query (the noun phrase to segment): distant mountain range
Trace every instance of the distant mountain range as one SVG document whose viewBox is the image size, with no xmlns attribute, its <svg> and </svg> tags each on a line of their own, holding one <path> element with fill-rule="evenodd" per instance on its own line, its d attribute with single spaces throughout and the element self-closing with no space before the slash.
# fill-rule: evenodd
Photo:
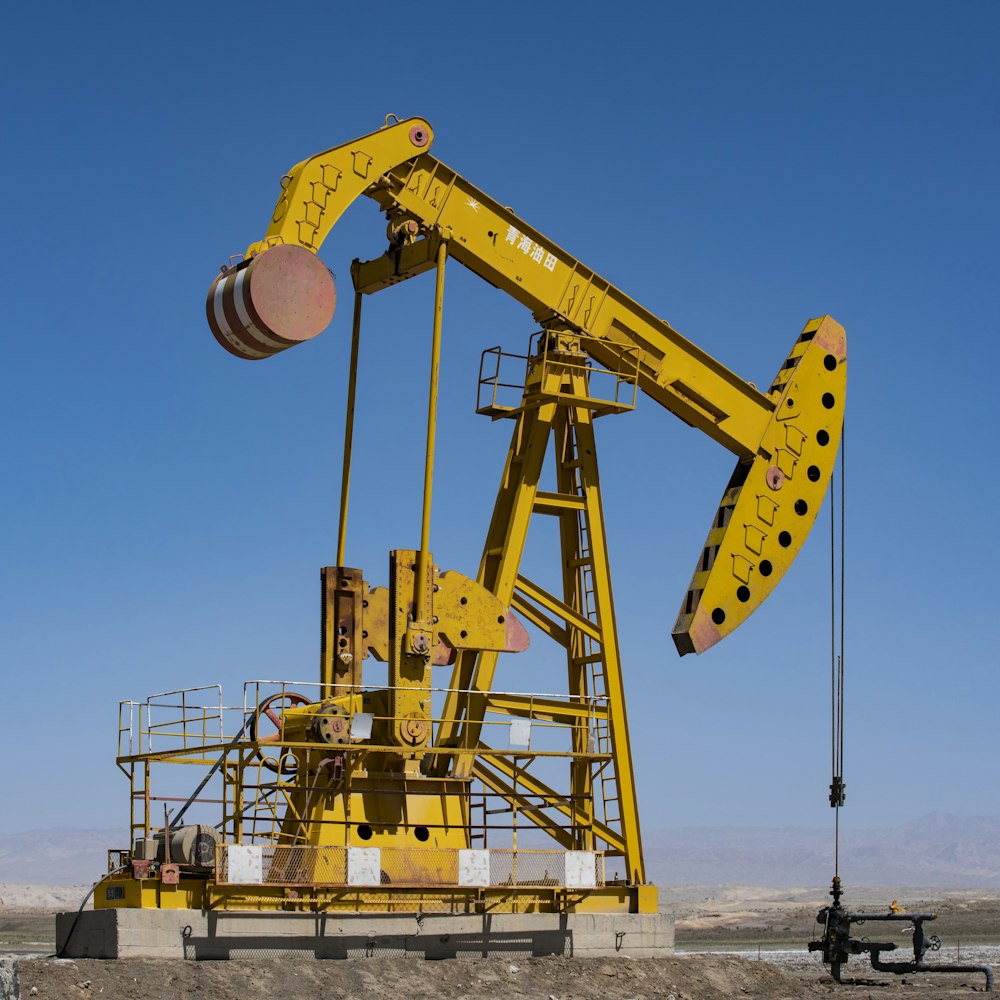
<svg viewBox="0 0 1000 1000">
<path fill-rule="evenodd" d="M 75 885 L 91 883 L 107 871 L 107 852 L 109 848 L 126 848 L 130 845 L 119 830 L 54 828 L 13 834 L 0 834 L 0 882 L 52 885 Z"/>
<path fill-rule="evenodd" d="M 833 838 L 831 829 L 801 828 L 736 828 L 704 827 L 643 832 L 649 878 L 662 885 L 697 883 L 708 885 L 738 884 L 783 887 L 824 885 L 833 875 Z M 1000 888 L 1000 816 L 962 818 L 943 813 L 933 813 L 891 829 L 841 830 L 839 870 L 845 884 L 985 888 Z"/>
<path fill-rule="evenodd" d="M 705 827 L 643 831 L 650 879 L 664 886 L 696 883 L 704 885 L 740 884 L 778 887 L 823 886 L 832 875 L 832 831 L 813 828 Z M 983 888 L 1000 888 L 1000 816 L 963 818 L 941 813 L 934 813 L 894 828 L 841 831 L 840 873 L 846 884 Z M 107 869 L 106 849 L 128 847 L 118 830 L 60 828 L 0 835 L 0 882 L 65 885 L 91 882 Z"/>
</svg>

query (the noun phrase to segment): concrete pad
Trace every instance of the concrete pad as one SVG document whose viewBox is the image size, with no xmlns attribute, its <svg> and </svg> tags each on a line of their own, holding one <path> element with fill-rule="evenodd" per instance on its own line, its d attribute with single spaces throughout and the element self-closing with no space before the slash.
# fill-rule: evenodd
<svg viewBox="0 0 1000 1000">
<path fill-rule="evenodd" d="M 674 921 L 665 914 L 493 914 L 471 915 L 431 914 L 417 915 L 127 909 L 103 909 L 82 912 L 74 927 L 75 913 L 58 913 L 56 927 L 57 951 L 67 957 L 120 959 L 137 957 L 206 960 L 290 957 L 313 959 L 408 957 L 427 959 L 560 955 L 583 957 L 664 957 L 674 954 Z"/>
</svg>

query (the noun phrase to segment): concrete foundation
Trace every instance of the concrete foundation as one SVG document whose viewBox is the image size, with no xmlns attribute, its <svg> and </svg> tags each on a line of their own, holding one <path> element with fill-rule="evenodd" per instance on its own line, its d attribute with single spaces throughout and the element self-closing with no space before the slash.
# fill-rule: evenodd
<svg viewBox="0 0 1000 1000">
<path fill-rule="evenodd" d="M 64 957 L 117 959 L 138 957 L 207 960 L 288 957 L 318 959 L 405 957 L 428 959 L 562 955 L 584 957 L 662 957 L 674 954 L 674 926 L 667 914 L 520 914 L 444 915 L 269 913 L 223 911 L 130 909 L 121 908 L 89 911 L 57 914 L 56 931 L 57 949 Z"/>
</svg>

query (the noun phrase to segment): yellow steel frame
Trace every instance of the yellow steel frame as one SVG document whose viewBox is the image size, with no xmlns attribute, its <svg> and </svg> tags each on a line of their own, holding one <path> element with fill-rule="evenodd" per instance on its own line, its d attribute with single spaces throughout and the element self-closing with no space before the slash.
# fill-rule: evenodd
<svg viewBox="0 0 1000 1000">
<path fill-rule="evenodd" d="M 564 364 L 538 365 L 538 377 L 525 386 L 477 579 L 484 586 L 566 649 L 569 696 L 606 695 L 610 759 L 597 766 L 614 772 L 605 779 L 616 787 L 612 800 L 620 811 L 613 824 L 598 824 L 592 804 L 584 817 L 571 810 L 584 832 L 579 843 L 591 847 L 595 833 L 605 841 L 610 852 L 623 855 L 631 883 L 644 884 L 645 877 L 625 701 L 599 483 L 590 394 L 577 337 L 551 331 L 547 335 L 562 342 Z M 497 664 L 497 653 L 468 651 L 459 655 L 451 683 L 451 691 L 471 691 L 471 698 L 449 694 L 438 736 L 439 746 L 475 746 L 480 744 L 484 716 L 488 710 L 541 718 L 546 707 L 491 696 Z M 551 594 L 519 573 L 532 515 L 556 516 L 560 522 L 561 564 L 564 568 L 562 598 Z M 495 790 L 514 799 L 516 791 L 504 781 L 515 776 L 502 757 L 488 762 L 465 755 L 456 760 L 438 756 L 433 773 L 474 774 Z M 576 724 L 573 729 L 573 751 L 582 755 L 571 762 L 571 802 L 592 801 L 594 765 L 586 756 L 590 730 Z M 539 492 L 542 466 L 551 441 L 554 445 L 558 493 Z M 535 793 L 555 797 L 555 792 L 522 770 L 520 783 Z M 559 827 L 547 816 L 535 814 L 535 822 L 559 841 Z M 596 652 L 585 653 L 585 641 L 591 640 Z M 602 683 L 604 691 L 590 690 L 594 682 Z M 593 598 L 593 608 L 586 607 L 587 591 Z M 585 571 L 591 582 L 590 588 L 581 581 Z M 581 551 L 581 538 L 587 539 L 587 551 Z"/>
<path fill-rule="evenodd" d="M 424 119 L 410 118 L 304 160 L 282 179 L 282 191 L 264 239 L 249 245 L 247 254 L 259 253 L 276 243 L 295 243 L 316 252 L 345 208 L 360 194 L 375 200 L 386 213 L 397 242 L 387 255 L 351 268 L 357 293 L 370 294 L 436 267 L 441 241 L 447 240 L 449 255 L 526 306 L 541 325 L 561 324 L 584 336 L 581 349 L 611 371 L 636 364 L 638 387 L 649 397 L 735 454 L 739 459 L 697 564 L 673 632 L 679 652 L 702 652 L 738 627 L 768 597 L 793 561 L 812 526 L 835 463 L 844 410 L 846 387 L 846 339 L 843 327 L 827 316 L 808 322 L 766 394 L 759 391 L 622 292 L 429 153 L 434 131 Z M 718 528 L 727 526 L 734 512 L 737 525 L 753 524 L 741 543 L 733 532 L 726 547 L 719 542 Z"/>
<path fill-rule="evenodd" d="M 320 702 L 284 710 L 273 742 L 241 738 L 193 749 L 122 754 L 118 763 L 132 778 L 133 830 L 151 834 L 150 765 L 165 761 L 206 764 L 222 753 L 227 829 L 237 840 L 254 839 L 257 814 L 263 816 L 271 839 L 291 850 L 357 847 L 360 826 L 382 823 L 371 844 L 408 852 L 398 833 L 421 823 L 437 831 L 434 850 L 456 851 L 472 844 L 470 782 L 510 809 L 515 850 L 518 815 L 550 836 L 560 848 L 622 858 L 626 879 L 584 892 L 528 885 L 467 890 L 435 884 L 433 858 L 415 853 L 416 883 L 363 892 L 320 883 L 320 875 L 298 866 L 298 882 L 255 889 L 186 876 L 174 887 L 143 876 L 111 875 L 124 889 L 97 899 L 97 905 L 345 909 L 656 910 L 656 891 L 646 880 L 594 437 L 594 418 L 634 407 L 636 388 L 737 455 L 738 463 L 719 505 L 673 632 L 679 652 L 701 652 L 729 633 L 762 603 L 788 568 L 811 528 L 836 458 L 846 390 L 846 342 L 843 328 L 828 316 L 807 323 L 766 394 L 759 391 L 431 155 L 433 132 L 426 120 L 411 118 L 308 158 L 285 175 L 267 234 L 246 250 L 249 257 L 285 242 L 317 252 L 338 218 L 360 194 L 375 200 L 389 220 L 390 252 L 351 268 L 355 294 L 336 567 L 324 570 L 324 608 L 350 607 L 353 653 L 336 665 L 331 621 L 327 621 Z M 498 402 L 499 376 L 483 378 L 493 395 L 478 411 L 514 421 L 512 438 L 475 583 L 488 597 L 493 631 L 512 610 L 566 650 L 567 697 L 504 694 L 494 690 L 501 640 L 450 644 L 457 654 L 441 717 L 431 718 L 430 664 L 440 625 L 433 596 L 442 582 L 428 550 L 445 262 L 449 255 L 527 307 L 540 327 L 525 360 L 526 377 L 518 406 Z M 388 601 L 344 565 L 362 298 L 432 269 L 437 271 L 420 548 L 393 551 Z M 562 593 L 553 593 L 520 573 L 530 525 L 535 514 L 558 520 Z M 495 749 L 483 739 L 492 714 L 568 729 L 570 750 Z M 361 614 L 371 600 L 388 631 L 378 647 L 390 665 L 388 690 L 367 692 L 361 686 Z M 361 712 L 375 718 L 379 733 L 362 743 L 322 746 L 315 733 L 320 716 L 336 721 Z M 537 773 L 536 761 L 565 760 L 569 791 L 555 789 Z M 294 775 L 262 778 L 263 757 L 270 751 L 297 765 Z M 539 489 L 548 451 L 554 453 L 555 489 Z M 611 399 L 593 390 L 599 370 L 615 379 Z"/>
</svg>

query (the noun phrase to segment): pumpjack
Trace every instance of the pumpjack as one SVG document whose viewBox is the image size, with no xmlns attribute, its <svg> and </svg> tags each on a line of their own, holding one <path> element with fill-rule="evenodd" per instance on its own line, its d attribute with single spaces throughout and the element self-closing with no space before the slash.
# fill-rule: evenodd
<svg viewBox="0 0 1000 1000">
<path fill-rule="evenodd" d="M 220 345 L 241 360 L 262 360 L 312 339 L 330 323 L 337 305 L 334 279 L 317 254 L 341 214 L 360 196 L 373 200 L 388 222 L 385 253 L 350 266 L 354 297 L 337 562 L 321 569 L 321 649 L 318 681 L 247 681 L 242 705 L 226 706 L 215 687 L 175 691 L 121 704 L 118 764 L 131 782 L 131 846 L 112 853 L 96 907 L 407 912 L 656 912 L 658 892 L 646 876 L 598 470 L 595 420 L 634 409 L 640 392 L 732 453 L 735 459 L 671 633 L 679 654 L 702 653 L 738 628 L 773 592 L 805 542 L 830 481 L 840 441 L 846 390 L 845 329 L 829 316 L 808 320 L 766 391 L 745 381 L 431 154 L 434 132 L 426 120 L 389 118 L 377 131 L 307 158 L 285 174 L 266 233 L 217 276 L 206 299 L 207 322 Z M 420 546 L 389 551 L 386 586 L 344 561 L 363 299 L 428 272 L 436 275 Z M 529 310 L 534 329 L 521 356 L 492 347 L 482 354 L 477 412 L 511 425 L 510 443 L 476 575 L 438 568 L 429 547 L 445 267 L 452 258 Z M 529 656 L 529 638 L 554 643 L 564 651 L 566 679 L 534 693 L 505 689 L 501 656 Z M 528 579 L 520 563 L 534 519 L 554 519 L 561 553 L 550 582 Z M 201 767 L 205 777 L 170 817 L 153 777 L 176 762 Z M 375 662 L 385 664 L 382 684 L 365 683 Z"/>
</svg>

